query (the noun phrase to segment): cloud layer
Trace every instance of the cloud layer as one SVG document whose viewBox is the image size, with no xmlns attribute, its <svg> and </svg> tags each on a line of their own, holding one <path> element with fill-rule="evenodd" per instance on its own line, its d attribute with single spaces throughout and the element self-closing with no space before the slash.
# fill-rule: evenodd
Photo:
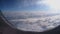
<svg viewBox="0 0 60 34">
<path fill-rule="evenodd" d="M 29 31 L 42 32 L 47 30 L 52 29 L 58 26 L 59 24 L 60 26 L 60 14 L 54 14 L 56 13 L 51 14 L 53 13 L 48 14 L 50 13 L 40 12 L 7 12 L 6 11 L 5 16 L 11 24 L 15 25 L 17 29 L 19 29 L 25 31 Z"/>
</svg>

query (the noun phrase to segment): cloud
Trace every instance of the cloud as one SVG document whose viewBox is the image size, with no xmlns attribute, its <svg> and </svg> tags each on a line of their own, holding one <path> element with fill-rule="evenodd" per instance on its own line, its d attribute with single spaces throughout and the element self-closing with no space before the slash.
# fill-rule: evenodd
<svg viewBox="0 0 60 34">
<path fill-rule="evenodd" d="M 44 11 L 20 11 L 22 12 L 18 11 L 14 11 L 8 12 L 10 11 L 6 11 L 2 13 L 4 14 L 4 15 L 8 20 L 17 19 L 22 19 L 33 18 L 37 18 L 50 16 L 57 15 L 59 15 L 60 13 L 59 13 L 52 11 L 46 11 L 48 12 Z"/>
<path fill-rule="evenodd" d="M 17 12 L 19 11 L 15 12 L 13 11 L 11 12 L 4 12 L 4 14 L 6 18 L 6 20 L 7 18 L 9 22 L 15 26 L 17 27 L 15 28 L 25 31 L 33 31 L 40 32 L 44 31 L 55 28 L 56 27 L 59 25 L 60 25 L 60 13 L 59 15 L 55 13 L 50 12 L 46 12 L 42 11 L 41 12 L 39 11 L 35 12 L 37 11 L 30 12 L 26 11 L 19 12 L 21 11 Z"/>
<path fill-rule="evenodd" d="M 26 19 L 16 19 L 8 20 L 12 23 L 10 24 L 14 24 L 18 29 L 25 31 L 32 31 L 41 32 L 47 30 L 52 29 L 58 26 L 59 24 L 60 26 L 59 22 L 60 24 L 60 15 L 48 16 L 44 15 L 47 17 L 42 16 L 44 17 L 40 16 L 39 18 L 35 17 L 37 18 L 31 18 L 33 17 L 29 18 L 28 16 L 32 16 L 30 14 L 32 14 L 32 13 L 28 14 L 30 13 L 27 12 L 28 15 L 27 15 Z M 33 13 L 34 14 L 36 15 L 36 13 Z M 26 14 L 26 13 L 24 14 L 25 16 Z M 37 15 L 39 15 L 38 13 Z M 17 15 L 16 17 L 18 17 Z M 19 14 L 19 16 L 20 16 L 20 15 Z"/>
</svg>

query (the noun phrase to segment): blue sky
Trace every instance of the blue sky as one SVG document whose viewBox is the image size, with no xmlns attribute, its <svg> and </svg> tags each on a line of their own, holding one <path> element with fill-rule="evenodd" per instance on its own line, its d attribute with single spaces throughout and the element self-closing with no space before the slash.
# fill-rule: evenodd
<svg viewBox="0 0 60 34">
<path fill-rule="evenodd" d="M 49 9 L 48 6 L 47 6 L 44 4 L 37 4 L 38 1 L 42 1 L 40 0 L 32 0 L 34 1 L 30 0 L 0 0 L 1 1 L 0 4 L 0 9 L 3 11 L 21 11 L 26 10 L 26 11 L 39 10 L 48 10 Z"/>
</svg>

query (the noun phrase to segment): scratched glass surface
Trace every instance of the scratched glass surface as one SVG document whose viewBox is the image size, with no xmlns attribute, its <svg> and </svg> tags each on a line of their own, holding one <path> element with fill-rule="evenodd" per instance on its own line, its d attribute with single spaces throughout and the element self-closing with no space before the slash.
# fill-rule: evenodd
<svg viewBox="0 0 60 34">
<path fill-rule="evenodd" d="M 4 7 L 1 8 L 4 15 L 8 21 L 12 24 L 18 29 L 23 31 L 27 31 L 40 32 L 46 31 L 52 29 L 53 29 L 60 25 L 60 0 L 3 0 L 2 2 L 2 6 Z"/>
</svg>

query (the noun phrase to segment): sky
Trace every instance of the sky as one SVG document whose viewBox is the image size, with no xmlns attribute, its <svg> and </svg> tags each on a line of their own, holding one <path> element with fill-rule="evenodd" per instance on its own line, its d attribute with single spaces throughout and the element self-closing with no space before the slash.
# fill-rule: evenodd
<svg viewBox="0 0 60 34">
<path fill-rule="evenodd" d="M 56 10 L 60 10 L 60 4 L 59 6 L 60 1 L 59 3 L 60 0 L 0 0 L 0 9 L 4 11 L 24 11 L 22 10 L 27 11 L 32 11 L 36 10 L 41 11 L 41 10 L 43 11 L 52 10 L 50 9 Z"/>
<path fill-rule="evenodd" d="M 28 10 L 47 10 L 48 8 L 46 5 L 42 4 L 38 4 L 38 1 L 42 2 L 40 1 L 42 0 L 0 0 L 1 1 L 0 4 L 1 2 L 0 6 L 1 8 L 0 9 L 2 10 L 15 11 Z"/>
</svg>

